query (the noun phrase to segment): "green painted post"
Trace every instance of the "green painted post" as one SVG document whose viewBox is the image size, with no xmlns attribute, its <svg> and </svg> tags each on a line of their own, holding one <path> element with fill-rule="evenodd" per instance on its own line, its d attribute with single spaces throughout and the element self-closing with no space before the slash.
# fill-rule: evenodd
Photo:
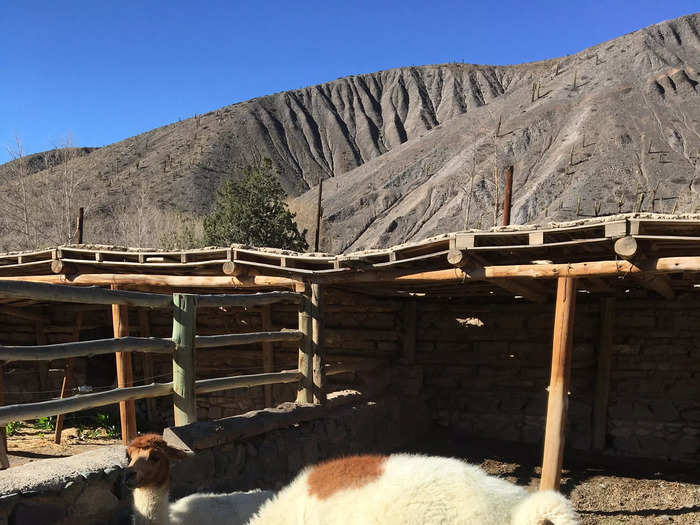
<svg viewBox="0 0 700 525">
<path fill-rule="evenodd" d="M 175 426 L 180 426 L 195 422 L 197 418 L 197 411 L 195 391 L 195 345 L 197 302 L 197 296 L 190 294 L 173 294 L 173 326 L 172 339 L 176 346 L 173 355 L 173 397 Z"/>
</svg>

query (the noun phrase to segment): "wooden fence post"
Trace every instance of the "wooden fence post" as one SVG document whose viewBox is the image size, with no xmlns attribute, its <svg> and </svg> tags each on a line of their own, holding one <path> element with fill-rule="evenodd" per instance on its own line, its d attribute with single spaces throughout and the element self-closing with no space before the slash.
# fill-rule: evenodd
<svg viewBox="0 0 700 525">
<path fill-rule="evenodd" d="M 73 375 L 75 363 L 75 358 L 68 359 L 65 367 L 61 390 L 60 394 L 60 398 L 68 397 L 70 391 L 74 384 Z M 64 424 L 65 414 L 60 414 L 56 416 L 54 440 L 55 444 L 61 444 L 62 432 Z M 83 311 L 77 312 L 73 328 L 72 341 L 77 342 L 80 340 L 80 333 L 82 325 L 83 315 Z M 41 337 L 44 340 L 46 340 L 45 332 Z"/>
<path fill-rule="evenodd" d="M 197 410 L 195 390 L 195 346 L 197 303 L 196 295 L 175 293 L 173 297 L 174 308 L 173 313 L 173 326 L 172 339 L 176 346 L 173 355 L 173 397 L 175 426 L 180 426 L 195 422 L 197 418 Z"/>
<path fill-rule="evenodd" d="M 2 426 L 0 429 L 0 470 L 9 468 L 9 459 L 7 453 L 7 442 L 6 427 Z M 0 363 L 0 406 L 4 405 L 4 381 L 5 367 L 4 363 Z"/>
<path fill-rule="evenodd" d="M 576 278 L 559 277 L 557 281 L 557 293 L 555 311 L 552 358 L 546 424 L 544 449 L 540 490 L 559 490 L 561 474 L 565 436 L 565 431 L 571 368 L 571 360 L 573 337 L 573 330 L 576 296 Z"/>
<path fill-rule="evenodd" d="M 143 370 L 144 384 L 148 384 L 148 382 L 155 382 L 154 373 L 153 357 L 150 352 L 142 353 L 143 359 Z M 150 318 L 148 310 L 142 308 L 138 310 L 139 324 L 139 335 L 142 337 L 151 337 Z M 147 415 L 149 422 L 153 423 L 157 418 L 156 401 L 154 398 L 146 398 Z"/>
<path fill-rule="evenodd" d="M 298 367 L 301 377 L 296 403 L 313 403 L 313 357 L 311 301 L 308 295 L 308 291 L 305 292 L 299 303 L 299 330 L 304 334 L 299 343 L 298 363 Z"/>
<path fill-rule="evenodd" d="M 262 343 L 263 359 L 263 370 L 265 373 L 274 372 L 274 354 L 273 343 L 269 342 Z M 272 327 L 271 316 L 271 305 L 263 305 L 261 308 L 261 323 L 263 331 L 271 331 Z M 263 385 L 264 392 L 265 406 L 267 407 L 271 407 L 273 403 L 273 385 Z"/>
<path fill-rule="evenodd" d="M 126 446 L 137 434 L 135 410 L 135 400 L 123 401 L 119 402 L 122 440 Z M 117 383 L 120 388 L 133 386 L 133 371 L 131 354 L 128 352 L 116 352 L 115 355 L 117 375 Z M 115 338 L 129 337 L 129 329 L 128 306 L 113 304 L 112 307 L 113 331 Z M 111 284 L 111 289 L 116 290 L 117 286 Z"/>
<path fill-rule="evenodd" d="M 323 345 L 323 297 L 324 289 L 318 284 L 315 283 L 311 285 L 311 334 L 313 358 L 313 402 L 316 404 L 322 404 L 326 402 L 325 382 L 325 353 Z"/>
<path fill-rule="evenodd" d="M 592 426 L 592 450 L 600 451 L 604 450 L 607 425 L 607 414 L 610 384 L 611 363 L 613 342 L 615 315 L 615 297 L 606 297 L 601 300 L 599 349 L 597 359 L 597 371 L 594 398 Z"/>
</svg>

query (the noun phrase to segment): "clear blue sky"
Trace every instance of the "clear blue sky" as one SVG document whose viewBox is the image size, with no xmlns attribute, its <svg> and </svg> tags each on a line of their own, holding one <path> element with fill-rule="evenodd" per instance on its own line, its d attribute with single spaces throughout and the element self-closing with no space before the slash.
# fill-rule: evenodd
<svg viewBox="0 0 700 525">
<path fill-rule="evenodd" d="M 6 1 L 0 7 L 0 163 L 9 159 L 4 147 L 20 136 L 28 153 L 49 149 L 68 131 L 79 145 L 102 146 L 194 114 L 258 96 L 333 80 L 339 77 L 401 66 L 460 61 L 487 64 L 521 63 L 564 55 L 658 22 L 694 12 L 700 4 L 698 0 L 526 1 L 505 0 L 480 2 L 416 1 L 257 1 L 253 2 L 156 0 L 82 1 Z"/>
</svg>

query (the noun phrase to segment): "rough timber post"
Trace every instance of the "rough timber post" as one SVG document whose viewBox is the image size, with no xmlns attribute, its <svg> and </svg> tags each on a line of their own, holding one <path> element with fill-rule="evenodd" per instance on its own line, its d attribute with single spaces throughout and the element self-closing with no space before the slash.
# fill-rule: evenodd
<svg viewBox="0 0 700 525">
<path fill-rule="evenodd" d="M 60 398 L 68 397 L 70 391 L 73 386 L 73 375 L 75 363 L 75 358 L 70 358 L 67 362 L 64 373 L 60 395 Z M 54 440 L 55 444 L 61 444 L 62 432 L 64 424 L 65 414 L 60 414 L 56 416 Z M 83 312 L 79 311 L 76 315 L 76 317 L 73 329 L 72 340 L 76 342 L 80 340 L 80 333 L 82 325 Z M 45 333 L 42 339 L 46 339 Z"/>
<path fill-rule="evenodd" d="M 191 294 L 177 294 L 173 295 L 174 308 L 173 313 L 173 326 L 172 339 L 176 346 L 173 355 L 173 390 L 174 418 L 175 426 L 180 426 L 195 422 L 197 418 L 195 387 L 195 347 L 197 300 L 196 296 Z"/>
<path fill-rule="evenodd" d="M 594 398 L 592 426 L 592 450 L 600 451 L 604 450 L 607 425 L 607 414 L 610 384 L 611 362 L 613 343 L 615 312 L 615 298 L 610 297 L 601 299 L 600 326 L 600 336 L 597 363 L 597 371 Z"/>
<path fill-rule="evenodd" d="M 503 225 L 507 227 L 510 223 L 511 205 L 512 190 L 513 172 L 513 166 L 508 166 L 506 170 L 506 176 L 504 192 L 503 217 Z"/>
<path fill-rule="evenodd" d="M 560 485 L 565 435 L 565 429 L 568 401 L 568 393 L 570 381 L 574 315 L 575 310 L 576 290 L 574 278 L 560 277 L 557 281 L 557 294 L 555 306 L 555 312 L 551 371 L 548 400 L 545 439 L 540 490 L 558 490 Z"/>
<path fill-rule="evenodd" d="M 6 427 L 2 426 L 0 429 L 0 470 L 9 468 L 9 461 L 7 453 L 7 442 Z M 4 379 L 5 367 L 3 363 L 0 363 L 0 406 L 4 405 Z"/>
<path fill-rule="evenodd" d="M 274 352 L 273 343 L 269 342 L 262 343 L 263 359 L 263 370 L 265 373 L 274 372 Z M 272 331 L 271 312 L 271 305 L 263 305 L 261 308 L 261 323 L 263 331 Z M 267 407 L 271 407 L 273 403 L 273 385 L 263 385 L 264 392 L 265 406 Z"/>
<path fill-rule="evenodd" d="M 325 382 L 325 354 L 322 341 L 323 333 L 323 288 L 318 284 L 311 284 L 311 334 L 313 358 L 313 402 L 316 404 L 322 404 L 326 402 Z"/>
<path fill-rule="evenodd" d="M 125 445 L 137 436 L 135 409 L 135 401 L 130 401 L 123 401 L 119 403 L 122 440 Z M 117 376 L 117 381 L 118 387 L 129 387 L 133 386 L 133 372 L 131 354 L 128 352 L 115 352 Z M 112 304 L 113 333 L 115 338 L 125 337 L 129 336 L 128 306 Z M 116 285 L 111 285 L 111 289 L 117 289 Z"/>
<path fill-rule="evenodd" d="M 296 401 L 298 403 L 313 403 L 313 353 L 311 313 L 311 300 L 308 293 L 308 288 L 304 288 L 304 295 L 299 303 L 299 329 L 304 335 L 299 343 L 298 368 L 301 375 L 300 383 Z"/>
</svg>

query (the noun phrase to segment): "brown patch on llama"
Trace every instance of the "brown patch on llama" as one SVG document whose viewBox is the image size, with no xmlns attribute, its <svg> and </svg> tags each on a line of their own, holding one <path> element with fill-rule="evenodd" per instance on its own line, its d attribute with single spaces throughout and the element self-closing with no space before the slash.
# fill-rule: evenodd
<svg viewBox="0 0 700 525">
<path fill-rule="evenodd" d="M 170 460 L 180 459 L 187 454 L 168 445 L 159 434 L 145 434 L 134 439 L 127 448 L 127 454 L 129 458 L 129 463 L 125 481 L 132 487 L 163 486 L 169 484 L 169 474 Z"/>
<path fill-rule="evenodd" d="M 352 456 L 328 461 L 315 466 L 309 473 L 307 479 L 309 494 L 325 500 L 337 492 L 350 488 L 358 488 L 368 484 L 379 478 L 384 473 L 384 467 L 387 457 L 378 455 L 364 455 L 360 456 Z"/>
</svg>

